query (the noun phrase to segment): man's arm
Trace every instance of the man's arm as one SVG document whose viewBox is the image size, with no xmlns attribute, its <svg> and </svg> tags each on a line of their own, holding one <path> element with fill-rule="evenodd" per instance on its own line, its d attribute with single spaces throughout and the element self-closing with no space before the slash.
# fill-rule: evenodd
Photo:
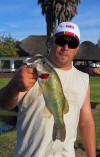
<svg viewBox="0 0 100 157">
<path fill-rule="evenodd" d="M 90 99 L 90 87 L 88 87 L 88 89 L 84 103 L 81 109 L 80 114 L 79 124 L 80 132 L 82 139 L 83 144 L 86 150 L 88 157 L 96 157 L 96 138 L 95 125 L 92 114 L 91 110 Z"/>
<path fill-rule="evenodd" d="M 17 71 L 15 75 L 12 79 L 8 84 L 8 85 L 0 90 L 0 109 L 5 109 L 9 110 L 13 109 L 25 94 L 35 83 L 37 79 L 37 74 L 35 69 L 34 68 L 30 68 L 25 65 L 23 66 Z"/>
</svg>

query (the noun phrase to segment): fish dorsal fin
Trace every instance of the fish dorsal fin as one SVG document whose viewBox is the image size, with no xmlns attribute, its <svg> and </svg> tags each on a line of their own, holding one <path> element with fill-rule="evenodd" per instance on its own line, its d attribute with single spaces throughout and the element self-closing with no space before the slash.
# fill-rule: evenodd
<svg viewBox="0 0 100 157">
<path fill-rule="evenodd" d="M 44 117 L 49 118 L 53 115 L 52 114 L 45 105 L 43 112 L 43 115 Z"/>
<path fill-rule="evenodd" d="M 68 113 L 69 109 L 69 105 L 67 99 L 65 97 L 65 101 L 64 112 L 63 110 L 64 114 Z"/>
</svg>

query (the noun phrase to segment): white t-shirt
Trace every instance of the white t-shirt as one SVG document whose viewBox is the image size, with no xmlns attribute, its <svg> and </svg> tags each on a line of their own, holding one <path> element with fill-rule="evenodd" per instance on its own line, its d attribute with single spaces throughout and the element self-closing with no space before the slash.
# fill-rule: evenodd
<svg viewBox="0 0 100 157">
<path fill-rule="evenodd" d="M 40 95 L 38 80 L 35 84 L 22 99 L 18 106 L 19 108 L 18 118 L 17 123 L 17 143 L 15 153 L 15 157 L 75 157 L 74 147 L 74 143 L 76 139 L 77 131 L 77 127 L 79 120 L 80 110 L 84 101 L 88 87 L 89 82 L 89 78 L 88 74 L 81 72 L 74 67 L 72 67 L 72 69 L 66 71 L 55 68 L 58 74 L 61 81 L 65 97 L 67 98 L 69 105 L 69 112 L 66 114 L 64 114 L 64 120 L 66 128 L 66 138 L 64 142 L 62 142 L 59 140 L 53 141 L 52 138 L 52 134 L 54 122 L 53 115 L 51 118 L 47 118 L 43 116 L 43 112 L 45 104 L 44 99 L 42 93 Z"/>
</svg>

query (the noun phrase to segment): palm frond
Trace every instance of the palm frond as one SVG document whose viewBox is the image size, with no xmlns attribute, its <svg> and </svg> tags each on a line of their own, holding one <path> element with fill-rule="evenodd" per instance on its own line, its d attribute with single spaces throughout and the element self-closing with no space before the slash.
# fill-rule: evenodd
<svg viewBox="0 0 100 157">
<path fill-rule="evenodd" d="M 47 26 L 47 35 L 50 36 L 51 36 L 52 33 L 56 26 L 56 22 L 58 19 L 58 23 L 60 23 L 66 21 L 71 21 L 72 19 L 78 12 L 77 7 L 79 3 L 80 5 L 81 0 L 38 0 L 38 4 L 41 5 L 42 13 L 44 15 L 45 15 Z"/>
</svg>

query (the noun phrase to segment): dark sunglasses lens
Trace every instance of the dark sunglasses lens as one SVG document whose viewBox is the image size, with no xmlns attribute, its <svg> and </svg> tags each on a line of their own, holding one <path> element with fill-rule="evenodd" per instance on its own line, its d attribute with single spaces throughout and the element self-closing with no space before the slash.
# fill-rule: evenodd
<svg viewBox="0 0 100 157">
<path fill-rule="evenodd" d="M 60 46 L 64 46 L 66 44 L 66 40 L 63 38 L 60 38 L 56 39 L 55 43 Z"/>
<path fill-rule="evenodd" d="M 72 49 L 74 49 L 78 47 L 79 43 L 76 38 L 70 37 L 65 38 L 67 37 L 60 37 L 56 39 L 55 43 L 60 46 L 65 46 L 63 45 L 68 44 L 68 47 Z"/>
<path fill-rule="evenodd" d="M 69 48 L 70 48 L 74 49 L 78 47 L 79 43 L 76 38 L 69 38 L 68 43 Z"/>
</svg>

